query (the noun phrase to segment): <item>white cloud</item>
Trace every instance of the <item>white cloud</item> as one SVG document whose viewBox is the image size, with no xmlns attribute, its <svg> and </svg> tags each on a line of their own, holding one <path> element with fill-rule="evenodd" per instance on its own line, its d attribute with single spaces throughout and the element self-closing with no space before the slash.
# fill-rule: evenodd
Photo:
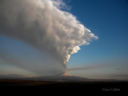
<svg viewBox="0 0 128 96">
<path fill-rule="evenodd" d="M 91 38 L 96 38 L 96 36 L 88 29 L 77 20 L 75 16 L 68 12 L 61 10 L 61 9 L 64 4 L 62 1 L 58 0 L 1 0 L 0 3 L 0 34 L 3 34 L 11 37 L 15 39 L 21 40 L 35 47 L 44 52 L 44 51 L 49 54 L 50 54 L 52 58 L 56 60 L 56 62 L 62 65 L 64 65 L 64 63 L 67 63 L 71 55 L 75 53 L 80 50 L 80 46 L 84 44 L 88 44 Z M 51 64 L 47 66 L 57 66 L 53 64 Z"/>
</svg>

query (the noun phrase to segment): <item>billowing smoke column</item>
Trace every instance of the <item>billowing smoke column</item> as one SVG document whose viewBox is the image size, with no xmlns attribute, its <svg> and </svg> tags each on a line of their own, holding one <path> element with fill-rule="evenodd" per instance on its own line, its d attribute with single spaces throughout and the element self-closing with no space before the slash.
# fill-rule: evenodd
<svg viewBox="0 0 128 96">
<path fill-rule="evenodd" d="M 78 50 L 80 50 L 80 46 L 84 44 L 88 44 L 91 38 L 97 38 L 94 34 L 77 20 L 75 16 L 72 15 L 72 14 L 61 9 L 64 4 L 62 1 L 58 0 L 0 0 L 0 34 L 8 36 L 18 40 L 21 40 L 34 47 L 35 47 L 46 54 L 49 53 L 51 58 L 55 60 L 58 65 L 54 64 L 49 64 L 48 62 L 47 66 L 54 66 L 55 70 L 57 70 L 57 66 L 62 66 L 62 68 L 58 67 L 65 70 L 64 66 L 67 62 L 72 54 L 77 53 Z M 31 70 L 36 72 L 35 69 Z M 28 68 L 26 64 L 26 68 L 30 69 Z M 44 69 L 39 69 L 42 70 Z"/>
</svg>

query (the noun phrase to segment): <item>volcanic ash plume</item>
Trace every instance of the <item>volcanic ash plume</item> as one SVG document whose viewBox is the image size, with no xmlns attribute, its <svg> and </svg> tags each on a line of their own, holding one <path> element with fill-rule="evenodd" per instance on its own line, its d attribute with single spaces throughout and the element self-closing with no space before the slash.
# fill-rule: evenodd
<svg viewBox="0 0 128 96">
<path fill-rule="evenodd" d="M 77 53 L 78 50 L 80 50 L 80 46 L 84 44 L 88 44 L 91 38 L 97 38 L 94 34 L 77 20 L 75 16 L 72 15 L 72 14 L 61 9 L 64 4 L 61 0 L 0 0 L 0 33 L 1 35 L 5 35 L 13 38 L 14 39 L 21 40 L 34 47 L 46 53 L 50 54 L 50 58 L 51 56 L 57 63 L 63 67 L 65 66 L 69 59 L 72 54 Z M 50 64 L 46 66 L 52 66 L 57 67 L 59 65 Z"/>
</svg>

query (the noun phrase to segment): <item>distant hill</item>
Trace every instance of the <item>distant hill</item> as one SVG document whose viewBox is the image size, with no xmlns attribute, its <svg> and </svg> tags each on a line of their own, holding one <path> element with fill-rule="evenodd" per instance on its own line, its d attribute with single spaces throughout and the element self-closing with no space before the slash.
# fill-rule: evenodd
<svg viewBox="0 0 128 96">
<path fill-rule="evenodd" d="M 90 81 L 88 82 L 93 81 L 117 81 L 119 80 L 109 79 L 91 79 L 82 77 L 74 76 L 66 76 L 62 75 L 54 76 L 47 76 L 37 77 L 33 77 L 29 78 L 31 77 L 26 77 L 21 75 L 11 74 L 7 75 L 0 75 L 0 79 L 6 79 L 10 80 L 8 79 L 21 80 L 26 80 L 41 81 L 47 81 L 62 82 L 84 82 L 88 81 L 86 82 Z"/>
<path fill-rule="evenodd" d="M 77 82 L 85 81 L 89 81 L 91 79 L 81 77 L 73 76 L 48 76 L 50 77 L 47 76 L 45 77 L 31 78 L 35 80 L 48 81 L 58 81 L 63 82 L 61 81 L 65 82 L 69 82 L 67 81 L 71 82 L 69 81 L 75 82 L 79 81 Z"/>
<path fill-rule="evenodd" d="M 57 76 L 47 76 L 37 77 L 33 77 L 29 78 L 31 77 L 26 77 L 21 75 L 11 74 L 7 75 L 0 75 L 0 79 L 16 79 L 20 80 L 18 79 L 25 80 L 30 80 L 43 81 L 66 81 L 64 82 L 69 81 L 86 81 L 91 79 L 81 77 L 73 76 L 65 76 L 61 75 Z"/>
</svg>

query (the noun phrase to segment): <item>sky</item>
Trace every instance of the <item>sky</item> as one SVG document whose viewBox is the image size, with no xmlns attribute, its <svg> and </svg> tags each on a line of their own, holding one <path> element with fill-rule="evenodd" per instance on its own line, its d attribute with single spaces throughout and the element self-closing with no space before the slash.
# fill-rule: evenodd
<svg viewBox="0 0 128 96">
<path fill-rule="evenodd" d="M 97 40 L 91 40 L 90 44 L 88 45 L 84 45 L 80 46 L 80 50 L 75 54 L 72 54 L 70 59 L 66 66 L 67 66 L 67 70 L 72 68 L 76 68 L 76 70 L 72 70 L 67 73 L 70 74 L 74 76 L 78 76 L 83 77 L 95 79 L 119 79 L 128 80 L 128 44 L 127 45 L 128 39 L 128 1 L 126 0 L 63 0 L 66 4 L 66 9 L 62 9 L 69 12 L 75 16 L 80 22 L 82 24 L 92 31 L 91 32 L 95 34 L 98 38 Z M 43 52 L 46 55 L 42 55 L 41 52 L 29 44 L 25 43 L 26 42 L 22 40 L 18 40 L 5 35 L 0 35 L 0 53 L 2 53 L 4 49 L 5 53 L 6 51 L 7 58 L 8 56 L 7 54 L 11 54 L 11 57 L 15 57 L 15 59 L 26 63 L 31 64 L 31 68 L 30 68 L 25 65 L 23 66 L 20 65 L 21 68 L 15 64 L 11 65 L 9 64 L 10 60 L 6 61 L 1 55 L 0 60 L 0 71 L 1 75 L 5 74 L 13 74 L 20 73 L 29 75 L 27 76 L 38 75 L 29 71 L 33 70 L 32 71 L 37 67 L 37 69 L 42 66 L 43 67 L 40 62 L 43 62 L 48 63 L 44 61 L 50 56 Z M 24 71 L 24 66 L 28 69 Z M 14 63 L 19 63 L 18 61 L 14 61 Z M 33 64 L 38 63 L 38 66 Z M 40 70 L 39 72 L 36 73 L 40 73 Z"/>
<path fill-rule="evenodd" d="M 101 75 L 105 75 L 124 74 L 128 74 L 127 67 L 128 69 L 128 59 L 127 61 L 128 55 L 128 43 L 127 45 L 128 39 L 128 1 L 126 0 L 80 0 L 82 1 L 76 0 L 69 0 L 71 1 L 67 3 L 71 6 L 71 10 L 70 11 L 86 26 L 94 33 L 99 37 L 99 39 L 93 42 L 88 46 L 82 46 L 80 51 L 76 54 L 72 55 L 72 56 L 69 62 L 69 67 L 76 66 L 92 66 L 96 64 L 106 65 L 101 69 L 100 67 L 100 69 L 96 68 L 94 72 L 94 69 L 80 72 L 77 71 L 76 73 L 80 73 L 79 74 L 83 72 L 83 73 L 82 77 L 85 73 L 87 74 L 91 73 L 89 74 L 96 76 L 95 73 L 96 72 Z M 102 77 L 104 78 L 108 78 L 108 76 L 106 77 Z M 121 70 L 116 70 L 118 68 Z M 108 65 L 110 66 L 105 66 Z"/>
</svg>

